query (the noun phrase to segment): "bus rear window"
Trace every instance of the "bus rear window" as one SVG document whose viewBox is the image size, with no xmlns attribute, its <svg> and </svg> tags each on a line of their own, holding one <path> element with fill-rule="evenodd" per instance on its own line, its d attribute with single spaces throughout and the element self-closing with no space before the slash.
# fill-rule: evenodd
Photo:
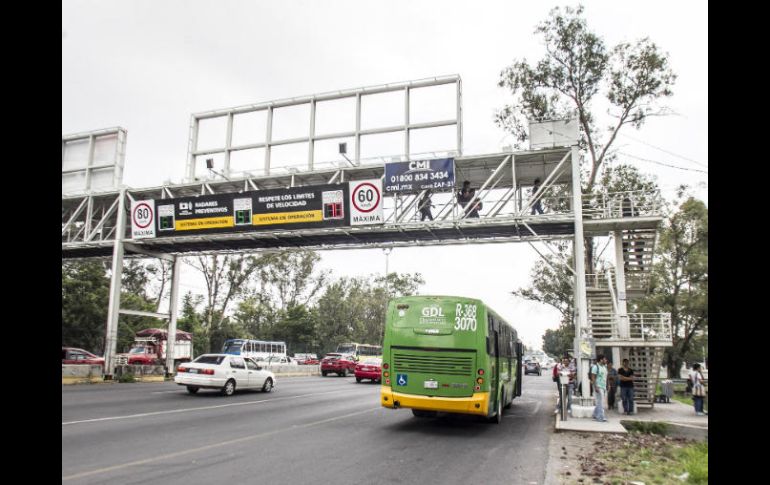
<svg viewBox="0 0 770 485">
<path fill-rule="evenodd" d="M 240 342 L 229 342 L 231 343 L 226 343 L 223 349 L 223 353 L 233 354 L 236 355 L 240 355 L 241 349 L 244 343 Z"/>
</svg>

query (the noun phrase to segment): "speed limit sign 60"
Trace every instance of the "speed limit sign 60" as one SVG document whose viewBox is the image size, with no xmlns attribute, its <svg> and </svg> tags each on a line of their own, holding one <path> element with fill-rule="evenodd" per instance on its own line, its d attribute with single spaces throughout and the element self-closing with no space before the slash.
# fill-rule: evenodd
<svg viewBox="0 0 770 485">
<path fill-rule="evenodd" d="M 382 197 L 382 183 L 380 179 L 354 181 L 350 182 L 351 212 L 351 225 L 377 224 L 383 222 Z"/>
<path fill-rule="evenodd" d="M 355 208 L 359 211 L 365 213 L 371 212 L 379 206 L 380 200 L 380 189 L 370 182 L 359 183 L 352 192 L 352 202 Z"/>
</svg>

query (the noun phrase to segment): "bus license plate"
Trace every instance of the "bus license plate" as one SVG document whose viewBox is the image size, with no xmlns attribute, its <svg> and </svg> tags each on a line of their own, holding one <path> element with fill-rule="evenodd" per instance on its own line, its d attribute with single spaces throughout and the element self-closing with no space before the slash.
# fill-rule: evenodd
<svg viewBox="0 0 770 485">
<path fill-rule="evenodd" d="M 437 389 L 438 387 L 438 382 L 436 381 L 424 381 L 424 388 L 429 389 Z"/>
</svg>

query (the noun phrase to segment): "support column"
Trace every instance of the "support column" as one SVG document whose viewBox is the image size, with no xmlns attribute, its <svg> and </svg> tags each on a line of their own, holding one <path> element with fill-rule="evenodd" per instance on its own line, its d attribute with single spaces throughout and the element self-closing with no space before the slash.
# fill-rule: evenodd
<svg viewBox="0 0 770 485">
<path fill-rule="evenodd" d="M 577 146 L 572 146 L 571 151 L 574 224 L 574 234 L 575 292 L 575 307 L 577 311 L 576 334 L 577 346 L 576 353 L 578 378 L 582 384 L 582 398 L 590 398 L 589 382 L 588 375 L 590 359 L 582 359 L 583 348 L 589 344 L 588 336 L 590 331 L 587 318 L 587 300 L 585 282 L 585 254 L 582 209 L 582 195 L 580 173 L 580 160 Z"/>
<path fill-rule="evenodd" d="M 167 346 L 166 353 L 166 363 L 167 375 L 173 375 L 176 370 L 174 365 L 174 361 L 177 325 L 178 301 L 178 293 L 182 260 L 180 256 L 175 256 L 173 266 L 169 305 L 169 310 L 170 316 L 168 328 Z"/>
<path fill-rule="evenodd" d="M 121 188 L 118 209 L 113 255 L 108 313 L 104 355 L 105 361 L 104 377 L 111 378 L 114 374 L 116 349 L 117 343 L 118 324 L 120 305 L 120 297 L 122 280 L 123 260 L 124 250 L 123 241 L 125 236 L 126 218 L 126 190 Z"/>
<path fill-rule="evenodd" d="M 626 293 L 625 270 L 623 252 L 622 231 L 614 231 L 613 235 L 615 247 L 616 288 L 618 313 L 618 332 L 619 338 L 624 339 L 629 338 L 630 333 L 628 316 L 627 311 L 627 298 Z"/>
</svg>

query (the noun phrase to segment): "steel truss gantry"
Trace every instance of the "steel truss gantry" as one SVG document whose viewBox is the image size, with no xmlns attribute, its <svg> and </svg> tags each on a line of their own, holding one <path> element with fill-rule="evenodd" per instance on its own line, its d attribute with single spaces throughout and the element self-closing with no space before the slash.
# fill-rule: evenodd
<svg viewBox="0 0 770 485">
<path fill-rule="evenodd" d="M 468 217 L 459 205 L 454 192 L 434 193 L 437 210 L 433 221 L 418 221 L 416 207 L 420 194 L 385 196 L 384 201 L 384 225 L 341 228 L 278 230 L 131 240 L 127 219 L 130 201 L 184 197 L 338 183 L 384 177 L 384 164 L 380 163 L 269 176 L 175 184 L 142 189 L 124 188 L 116 192 L 62 197 L 62 259 L 112 257 L 112 277 L 108 323 L 105 374 L 113 374 L 120 299 L 120 282 L 124 257 L 158 257 L 174 261 L 169 328 L 170 341 L 176 330 L 176 301 L 180 255 L 209 254 L 306 248 L 315 250 L 402 247 L 437 245 L 573 240 L 575 268 L 569 268 L 575 275 L 576 324 L 578 339 L 576 348 L 593 334 L 587 317 L 584 236 L 602 236 L 632 230 L 655 230 L 662 219 L 660 195 L 656 192 L 604 194 L 600 197 L 581 195 L 579 174 L 580 159 L 577 146 L 455 157 L 456 185 L 469 180 L 483 206 L 478 218 Z M 588 362 L 581 360 L 578 371 L 587 380 Z M 533 208 L 538 200 L 546 210 L 540 215 Z M 532 190 L 536 178 L 542 182 L 537 191 Z M 630 203 L 634 210 L 626 211 Z"/>
</svg>

